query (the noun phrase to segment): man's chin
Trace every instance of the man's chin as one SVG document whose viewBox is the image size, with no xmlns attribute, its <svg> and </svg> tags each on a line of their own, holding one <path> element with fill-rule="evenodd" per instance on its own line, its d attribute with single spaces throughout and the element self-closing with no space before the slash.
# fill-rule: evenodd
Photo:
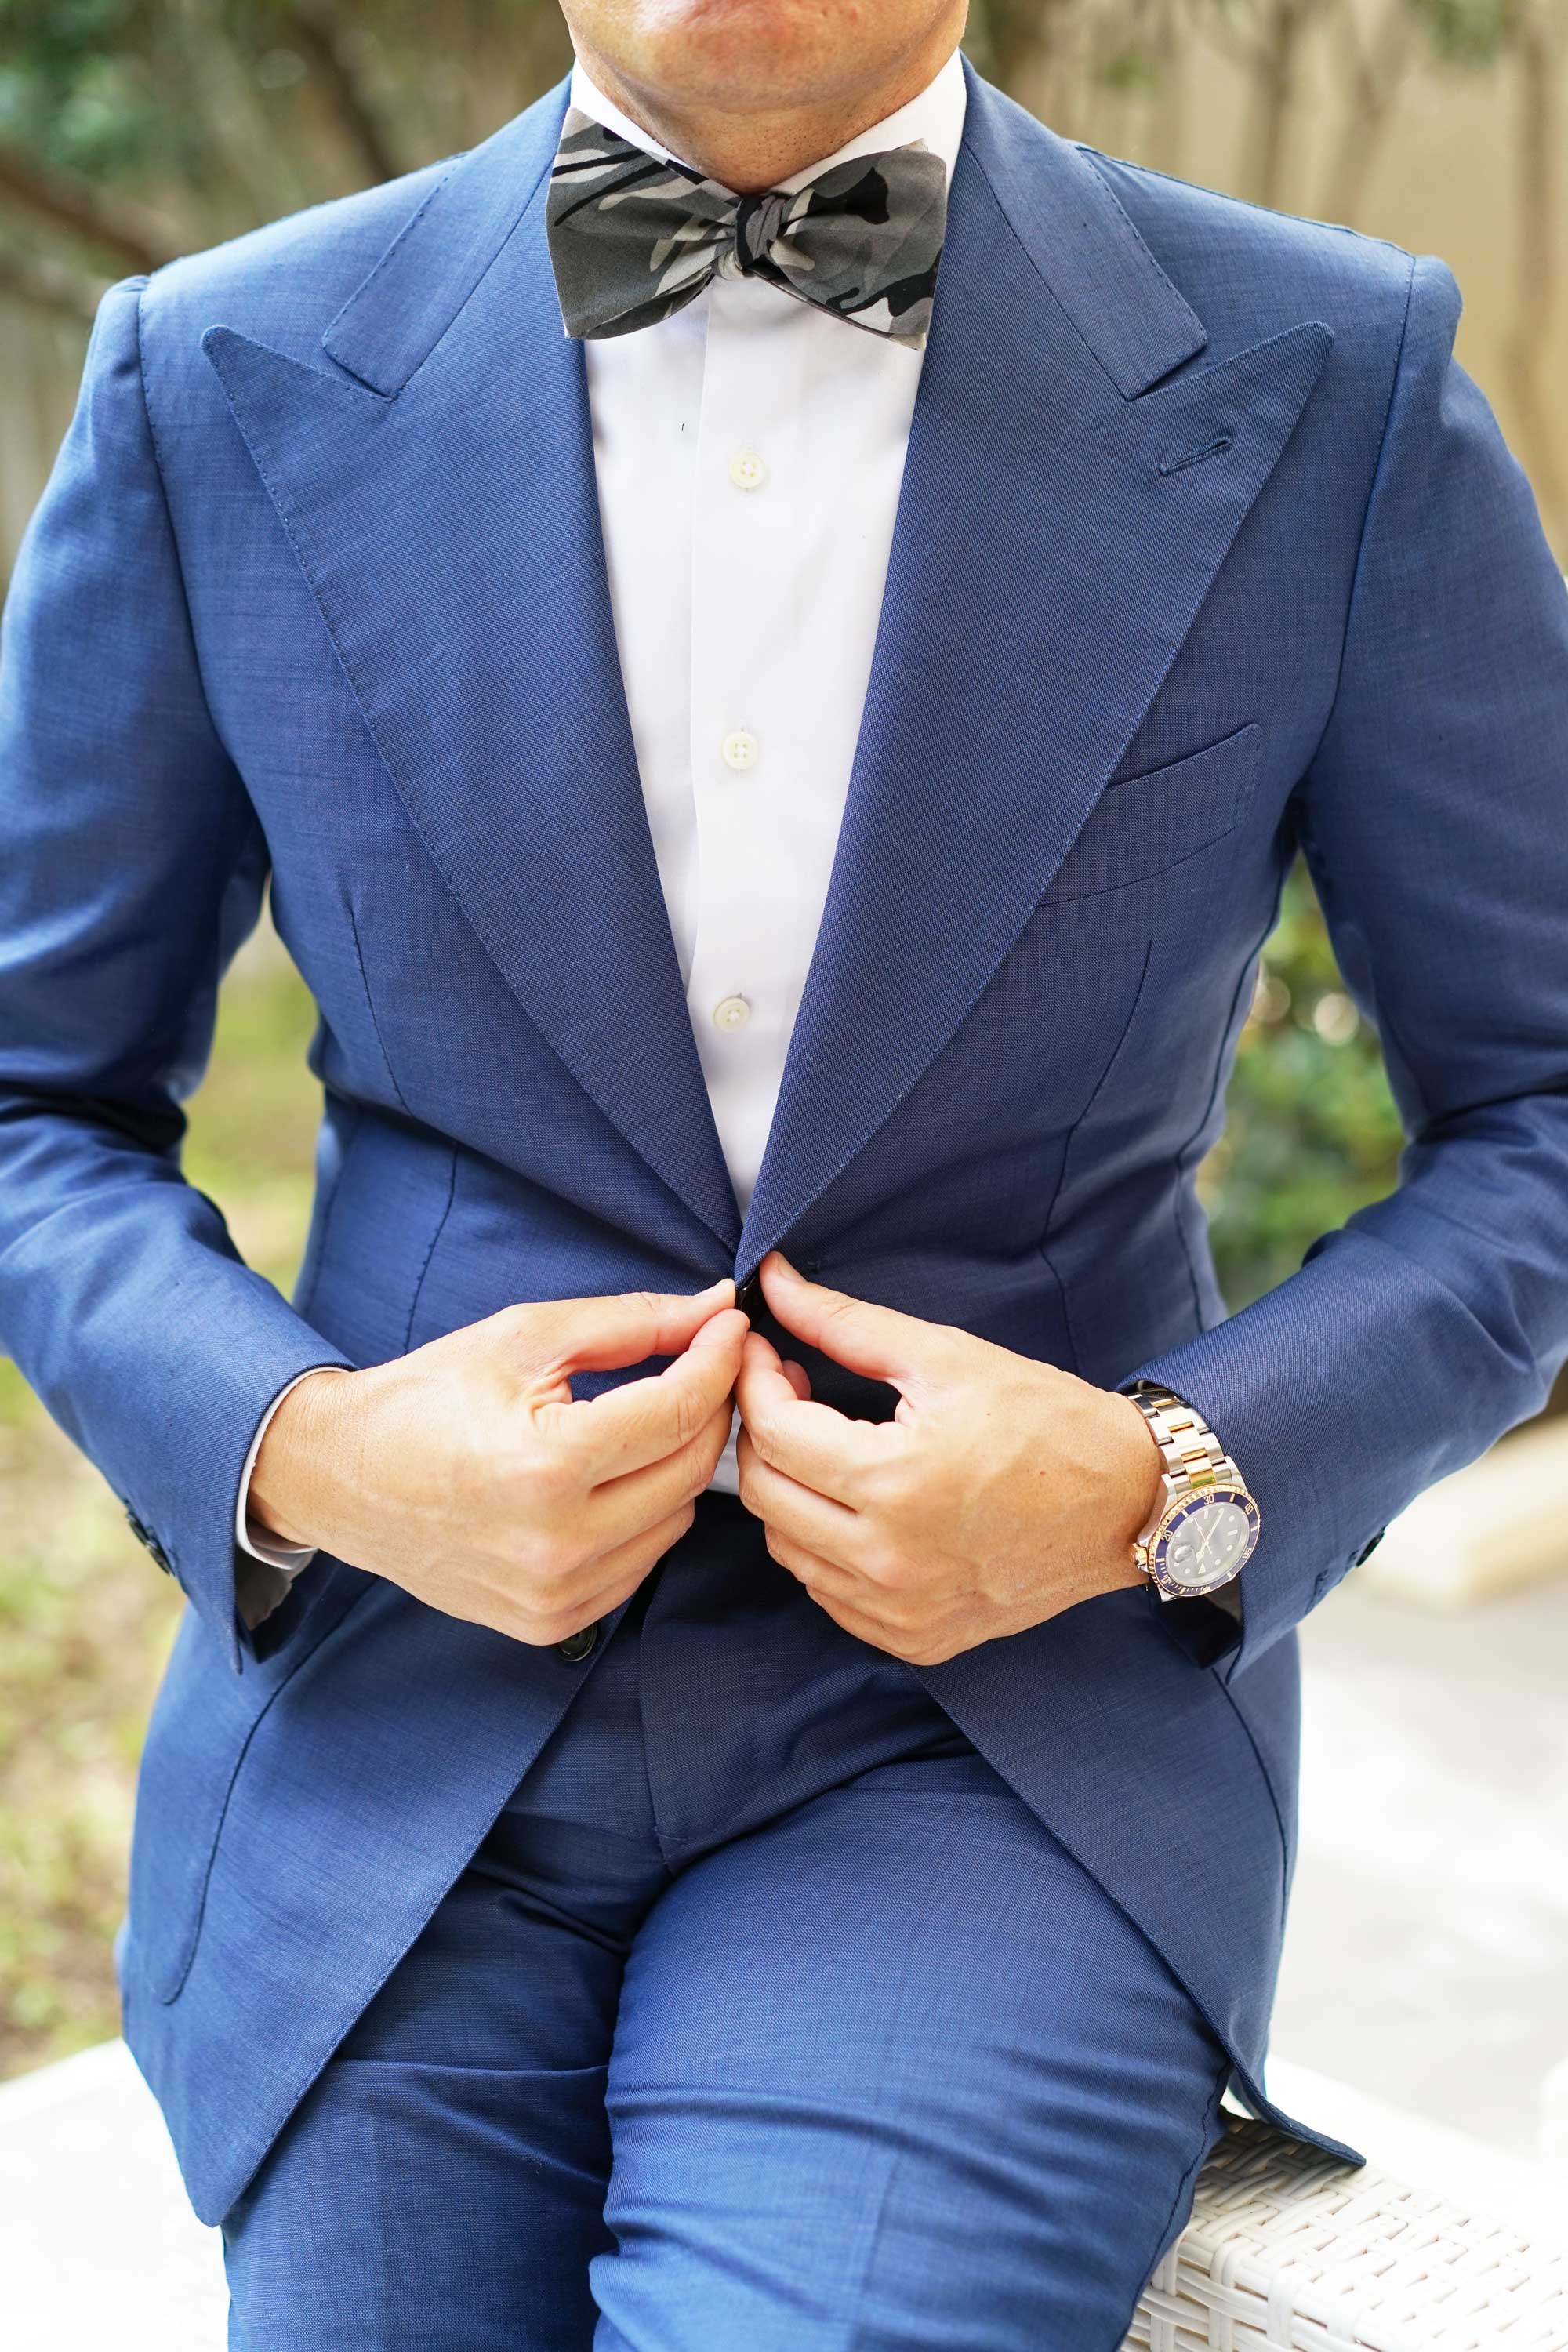
<svg viewBox="0 0 1568 2352">
<path fill-rule="evenodd" d="M 852 38 L 839 12 L 821 0 L 581 0 L 566 12 L 586 41 L 601 51 L 627 86 L 660 110 L 773 115 L 846 100 L 857 88 L 896 70 L 910 48 L 933 29 L 940 8 L 913 6 L 909 0 L 872 0 L 858 11 Z"/>
</svg>

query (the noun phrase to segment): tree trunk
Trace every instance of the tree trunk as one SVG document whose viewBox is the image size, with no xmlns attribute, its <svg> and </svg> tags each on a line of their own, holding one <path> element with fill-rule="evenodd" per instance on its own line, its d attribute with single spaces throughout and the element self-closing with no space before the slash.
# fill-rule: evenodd
<svg viewBox="0 0 1568 2352">
<path fill-rule="evenodd" d="M 179 248 L 163 221 L 132 202 L 102 194 L 89 183 L 43 166 L 16 149 L 0 144 L 0 199 L 7 199 L 58 234 L 63 231 L 74 241 L 89 244 L 132 273 L 151 272 L 174 257 Z"/>
<path fill-rule="evenodd" d="M 1278 210 L 1283 194 L 1287 134 L 1295 92 L 1298 54 L 1311 0 L 1279 0 L 1255 66 L 1255 103 L 1250 157 L 1245 177 L 1246 193 L 1256 202 Z"/>
<path fill-rule="evenodd" d="M 302 53 L 364 180 L 372 185 L 395 178 L 405 169 L 351 58 L 335 10 L 320 0 L 296 0 L 292 29 L 295 42 Z"/>
<path fill-rule="evenodd" d="M 1407 0 L 1389 0 L 1367 47 L 1356 47 L 1353 25 L 1348 26 L 1344 51 L 1350 62 L 1349 83 L 1339 139 L 1326 179 L 1320 217 L 1356 226 L 1363 226 L 1367 189 L 1395 99 L 1409 68 L 1415 29 Z M 1351 0 L 1346 17 L 1353 16 L 1354 0 Z"/>
<path fill-rule="evenodd" d="M 1514 321 L 1505 341 L 1505 363 L 1523 460 L 1560 560 L 1568 557 L 1568 507 L 1557 443 L 1560 414 L 1545 395 L 1559 298 L 1562 116 L 1561 73 L 1555 41 L 1540 16 L 1529 13 L 1518 22 L 1514 52 L 1518 132 L 1515 154 L 1516 254 Z"/>
<path fill-rule="evenodd" d="M 1182 172 L 1185 150 L 1189 89 L 1188 65 L 1192 46 L 1189 28 L 1180 20 L 1178 0 L 1167 0 L 1162 14 L 1156 49 L 1157 87 L 1152 106 L 1148 143 L 1148 160 L 1153 168 L 1179 177 Z"/>
<path fill-rule="evenodd" d="M 23 299 L 32 307 L 89 327 L 107 281 L 89 276 L 48 257 L 29 256 L 0 247 L 0 292 Z"/>
</svg>

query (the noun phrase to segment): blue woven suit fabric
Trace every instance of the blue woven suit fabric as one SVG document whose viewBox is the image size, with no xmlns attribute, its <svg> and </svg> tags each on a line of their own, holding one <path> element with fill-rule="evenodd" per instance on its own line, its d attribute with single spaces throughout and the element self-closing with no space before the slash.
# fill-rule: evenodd
<svg viewBox="0 0 1568 2352">
<path fill-rule="evenodd" d="M 1198 2168 L 1216 2137 L 1227 2053 L 1143 1935 L 965 1739 L 909 1668 L 839 1632 L 773 1562 L 739 1502 L 715 1495 L 585 1668 L 563 1721 L 434 1918 L 329 2063 L 225 2223 L 236 2352 L 629 2352 L 743 2346 L 749 2351 L 1115 2352 L 1150 2268 L 1187 2216 Z"/>
<path fill-rule="evenodd" d="M 102 303 L 77 415 L 13 581 L 0 698 L 0 1337 L 162 1551 L 191 1601 L 148 1736 L 121 1966 L 128 2036 L 167 2114 L 198 2211 L 221 2217 L 500 1817 L 577 1687 L 560 1658 L 438 1615 L 355 1568 L 323 1559 L 254 1633 L 236 1609 L 235 1507 L 247 1446 L 270 1398 L 309 1364 L 377 1362 L 514 1301 L 746 1276 L 774 1242 L 826 1281 L 1112 1385 L 1145 1374 L 1190 1398 L 1243 1464 L 1263 1515 L 1237 1628 L 1210 1607 L 1110 1595 L 921 1675 L 945 1717 L 1161 1957 L 1258 2108 L 1295 1836 L 1299 1622 L 1410 1497 L 1537 1408 L 1568 1345 L 1568 600 L 1522 477 L 1451 348 L 1459 299 L 1441 263 L 1236 203 L 1061 142 L 973 74 L 873 670 L 831 890 L 758 1184 L 741 1217 L 706 1101 L 643 807 L 607 602 L 581 348 L 562 335 L 542 221 L 564 86 L 464 157 L 119 285 Z M 1267 1298 L 1227 1317 L 1195 1189 L 1284 874 L 1307 854 L 1351 990 L 1381 1034 L 1409 1139 L 1399 1191 L 1323 1239 Z M 242 1265 L 217 1209 L 180 1177 L 181 1103 L 203 1067 L 218 979 L 270 877 L 276 922 L 319 1007 L 320 1186 L 304 1273 L 290 1302 Z M 807 1356 L 817 1391 L 849 1412 L 887 1414 L 890 1394 Z"/>
</svg>

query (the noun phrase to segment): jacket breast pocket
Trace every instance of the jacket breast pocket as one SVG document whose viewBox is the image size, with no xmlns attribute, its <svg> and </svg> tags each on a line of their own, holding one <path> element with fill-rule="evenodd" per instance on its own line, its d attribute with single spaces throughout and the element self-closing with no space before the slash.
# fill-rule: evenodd
<svg viewBox="0 0 1568 2352">
<path fill-rule="evenodd" d="M 1155 877 L 1215 844 L 1239 824 L 1250 805 L 1261 745 L 1261 727 L 1251 721 L 1223 739 L 1176 761 L 1108 783 L 1047 890 L 1047 902 L 1093 896 Z"/>
</svg>

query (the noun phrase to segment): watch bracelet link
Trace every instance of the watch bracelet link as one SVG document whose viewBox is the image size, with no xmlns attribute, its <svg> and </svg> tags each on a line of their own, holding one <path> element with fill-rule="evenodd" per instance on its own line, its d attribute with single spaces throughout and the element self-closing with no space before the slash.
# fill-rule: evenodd
<svg viewBox="0 0 1568 2352">
<path fill-rule="evenodd" d="M 1152 1386 L 1131 1390 L 1131 1398 L 1142 1414 L 1169 1472 L 1174 1477 L 1184 1479 L 1189 1489 L 1198 1489 L 1213 1484 L 1221 1467 L 1233 1467 L 1217 1436 L 1193 1406 L 1173 1393 Z"/>
<path fill-rule="evenodd" d="M 1163 1601 L 1218 1593 L 1243 1569 L 1258 1540 L 1258 1513 L 1240 1470 L 1201 1413 L 1185 1400 L 1155 1382 L 1139 1381 L 1125 1391 L 1139 1410 L 1158 1449 L 1164 1467 L 1162 1484 L 1164 1498 L 1132 1544 L 1132 1562 L 1148 1578 Z M 1164 1558 L 1165 1535 L 1183 1524 L 1217 1487 L 1221 1498 L 1239 1502 L 1251 1528 L 1238 1557 L 1205 1577 L 1177 1570 L 1175 1559 Z M 1238 1548 L 1234 1535 L 1227 1549 L 1233 1555 Z"/>
</svg>

